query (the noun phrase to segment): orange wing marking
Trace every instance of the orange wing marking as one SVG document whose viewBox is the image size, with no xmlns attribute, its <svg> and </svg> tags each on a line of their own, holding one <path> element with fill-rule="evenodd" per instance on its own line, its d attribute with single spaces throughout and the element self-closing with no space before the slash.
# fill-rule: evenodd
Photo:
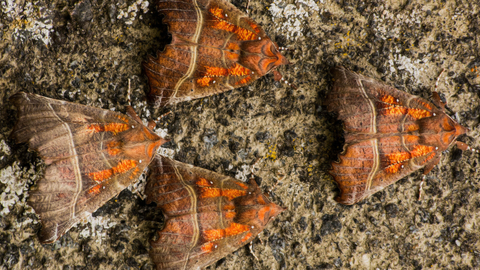
<svg viewBox="0 0 480 270">
<path fill-rule="evenodd" d="M 92 193 L 96 195 L 100 193 L 100 188 L 103 186 L 101 185 L 97 185 L 93 187 L 88 190 L 88 193 L 91 194 L 92 194 Z"/>
<path fill-rule="evenodd" d="M 250 226 L 244 225 L 237 223 L 232 222 L 228 228 L 222 229 L 204 230 L 203 235 L 204 239 L 209 242 L 219 240 L 225 237 L 229 237 L 232 236 L 237 235 L 250 230 Z"/>
<path fill-rule="evenodd" d="M 246 29 L 232 24 L 230 22 L 226 21 L 227 17 L 225 16 L 224 11 L 220 8 L 216 7 L 209 9 L 210 13 L 214 16 L 214 23 L 212 27 L 212 28 L 226 31 L 231 32 L 236 34 L 240 40 L 254 40 L 258 39 L 257 35 L 249 30 Z M 257 31 L 256 27 L 254 30 Z"/>
<path fill-rule="evenodd" d="M 202 244 L 201 250 L 204 252 L 209 253 L 213 251 L 213 250 L 216 246 L 217 245 L 211 242 L 209 242 L 207 243 L 203 245 Z"/>
<path fill-rule="evenodd" d="M 396 173 L 402 168 L 404 162 L 417 157 L 426 155 L 434 150 L 434 147 L 430 146 L 418 145 L 414 147 L 414 149 L 410 152 L 402 152 L 394 153 L 386 155 L 387 159 L 392 163 L 385 170 L 386 172 L 391 174 Z M 426 162 L 427 161 L 435 157 L 431 155 L 427 158 Z"/>
<path fill-rule="evenodd" d="M 208 187 L 213 186 L 213 182 L 201 177 L 200 176 L 199 180 L 196 181 L 196 184 L 199 186 L 203 186 Z"/>
<path fill-rule="evenodd" d="M 118 141 L 112 141 L 107 144 L 107 151 L 110 156 L 114 156 L 118 155 L 121 151 L 119 148 L 120 144 L 120 142 Z"/>
<path fill-rule="evenodd" d="M 91 133 L 106 132 L 112 132 L 114 136 L 115 135 L 119 133 L 129 129 L 129 126 L 125 124 L 117 123 L 111 123 L 106 125 L 100 124 L 96 124 L 90 125 L 87 127 L 88 131 L 93 132 Z"/>
<path fill-rule="evenodd" d="M 217 188 L 203 187 L 205 188 L 200 188 L 200 198 L 213 198 L 222 196 L 228 198 L 228 200 L 232 200 L 235 198 L 246 195 L 246 191 L 242 190 L 230 189 L 223 189 Z"/>
<path fill-rule="evenodd" d="M 398 100 L 392 96 L 388 95 L 380 97 L 380 100 L 385 103 L 386 107 L 382 108 L 384 110 L 382 114 L 387 115 L 403 115 L 407 114 L 417 120 L 420 119 L 427 117 L 431 117 L 432 113 L 429 111 L 421 109 L 411 108 L 407 108 L 401 105 Z M 429 105 L 425 103 L 421 103 L 421 104 L 430 109 L 432 108 Z"/>
<path fill-rule="evenodd" d="M 252 72 L 250 70 L 242 66 L 237 63 L 235 63 L 235 65 L 229 69 L 220 67 L 212 67 L 206 66 L 206 73 L 203 78 L 197 79 L 197 83 L 201 86 L 204 87 L 209 86 L 212 81 L 214 81 L 214 77 L 238 76 L 243 76 L 248 75 Z M 250 76 L 246 77 L 250 79 Z M 246 79 L 245 77 L 242 81 Z"/>
<path fill-rule="evenodd" d="M 92 179 L 97 182 L 101 182 L 115 175 L 124 173 L 137 166 L 137 161 L 133 160 L 121 160 L 118 165 L 112 168 L 96 172 L 89 173 L 88 176 Z"/>
</svg>

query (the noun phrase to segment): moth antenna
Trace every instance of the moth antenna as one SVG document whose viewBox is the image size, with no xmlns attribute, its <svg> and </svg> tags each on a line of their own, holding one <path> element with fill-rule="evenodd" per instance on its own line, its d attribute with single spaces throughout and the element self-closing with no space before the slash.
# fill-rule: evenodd
<svg viewBox="0 0 480 270">
<path fill-rule="evenodd" d="M 128 106 L 131 106 L 131 101 L 130 97 L 131 91 L 131 81 L 132 80 L 128 79 L 128 85 L 127 96 L 127 100 Z"/>
<path fill-rule="evenodd" d="M 271 194 L 278 184 L 283 181 L 286 177 L 286 175 L 280 172 L 277 172 L 277 181 L 268 191 L 269 194 Z"/>
<path fill-rule="evenodd" d="M 290 48 L 278 46 L 277 49 L 280 51 L 293 51 L 295 50 Z"/>
<path fill-rule="evenodd" d="M 250 242 L 249 246 L 250 252 L 254 257 L 258 262 L 259 260 L 257 256 L 256 256 L 253 250 L 253 242 L 254 241 Z"/>
<path fill-rule="evenodd" d="M 442 69 L 442 70 L 438 76 L 435 84 L 435 90 L 437 93 L 437 90 L 440 78 L 443 73 L 444 73 L 445 69 Z"/>
<path fill-rule="evenodd" d="M 297 90 L 297 89 L 296 85 L 293 84 L 284 79 L 281 73 L 276 70 L 273 70 L 274 79 L 275 81 L 279 81 L 286 84 L 290 87 L 296 90 Z"/>
<path fill-rule="evenodd" d="M 156 126 L 159 121 L 163 118 L 171 113 L 172 113 L 172 111 L 168 111 L 168 112 L 160 116 L 155 120 L 150 120 L 148 124 L 148 127 L 153 130 Z"/>
<path fill-rule="evenodd" d="M 422 180 L 419 186 L 419 194 L 418 201 L 421 201 L 422 200 L 423 186 L 424 182 L 426 178 L 426 175 L 423 175 L 422 178 Z"/>
</svg>

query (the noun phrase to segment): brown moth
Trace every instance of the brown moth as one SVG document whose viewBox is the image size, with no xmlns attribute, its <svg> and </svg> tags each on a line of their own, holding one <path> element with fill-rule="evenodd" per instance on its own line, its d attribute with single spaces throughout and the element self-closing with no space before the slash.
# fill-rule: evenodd
<svg viewBox="0 0 480 270">
<path fill-rule="evenodd" d="M 338 113 L 339 119 L 343 121 L 345 133 L 345 146 L 339 162 L 332 163 L 333 168 L 330 172 L 339 186 L 341 193 L 335 200 L 343 204 L 353 204 L 358 202 L 417 170 L 423 168 L 424 175 L 430 172 L 439 161 L 443 151 L 456 142 L 458 148 L 467 149 L 466 144 L 456 141 L 459 135 L 466 133 L 467 129 L 456 122 L 445 113 L 445 104 L 441 101 L 437 92 L 433 93 L 432 103 L 420 97 L 409 94 L 370 78 L 352 72 L 342 67 L 335 67 L 333 71 L 334 82 L 333 88 L 327 97 L 325 103 L 329 111 Z"/>
<path fill-rule="evenodd" d="M 205 267 L 222 258 L 253 240 L 275 216 L 285 210 L 281 207 L 269 201 L 267 195 L 262 192 L 253 179 L 247 184 L 230 177 L 158 156 L 150 165 L 146 189 L 147 203 L 155 202 L 165 215 L 166 221 L 164 228 L 158 232 L 158 239 L 151 242 L 152 247 L 150 254 L 158 269 L 199 269 Z"/>
<path fill-rule="evenodd" d="M 277 46 L 254 21 L 227 1 L 223 0 L 189 0 L 181 1 L 163 0 L 158 2 L 157 8 L 164 16 L 163 22 L 168 24 L 172 39 L 171 44 L 165 46 L 164 52 L 158 52 L 156 58 L 150 56 L 143 66 L 150 83 L 149 101 L 156 106 L 161 106 L 212 95 L 247 85 L 262 76 L 270 72 L 280 65 L 289 64 L 288 60 L 280 53 Z"/>
<path fill-rule="evenodd" d="M 30 192 L 28 203 L 40 217 L 42 228 L 39 235 L 41 243 L 53 243 L 79 221 L 85 218 L 136 180 L 151 161 L 157 149 L 166 141 L 144 125 L 131 107 L 127 108 L 127 115 L 111 111 L 53 99 L 33 94 L 17 93 L 9 99 L 18 108 L 18 119 L 12 135 L 18 143 L 28 142 L 30 149 L 37 151 L 47 165 L 44 176 Z"/>
</svg>

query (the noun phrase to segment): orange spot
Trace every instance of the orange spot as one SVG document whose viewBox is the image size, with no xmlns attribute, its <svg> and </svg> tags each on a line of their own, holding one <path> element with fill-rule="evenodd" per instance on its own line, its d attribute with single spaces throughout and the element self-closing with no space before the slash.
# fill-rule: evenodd
<svg viewBox="0 0 480 270">
<path fill-rule="evenodd" d="M 123 121 L 128 124 L 129 122 L 127 118 L 123 116 L 119 115 L 118 114 L 117 118 Z"/>
<path fill-rule="evenodd" d="M 242 66 L 237 63 L 235 63 L 235 66 L 229 69 L 228 70 L 228 74 L 234 76 L 244 76 L 250 74 L 250 70 Z"/>
<path fill-rule="evenodd" d="M 395 173 L 399 171 L 401 169 L 402 163 L 410 159 L 426 155 L 434 150 L 434 147 L 430 146 L 418 145 L 416 146 L 415 146 L 411 152 L 402 152 L 394 153 L 386 155 L 388 160 L 389 160 L 391 165 L 390 165 L 384 170 L 388 173 Z M 426 159 L 428 160 L 432 158 L 434 157 L 430 157 Z"/>
<path fill-rule="evenodd" d="M 88 176 L 95 181 L 100 182 L 110 178 L 113 175 L 124 173 L 137 166 L 137 161 L 133 160 L 121 160 L 118 165 L 112 168 L 96 172 L 89 173 Z"/>
<path fill-rule="evenodd" d="M 227 228 L 225 230 L 225 234 L 227 237 L 230 236 L 237 235 L 244 232 L 249 231 L 250 227 L 246 225 L 244 225 L 237 223 L 231 223 L 231 225 Z"/>
<path fill-rule="evenodd" d="M 418 120 L 426 117 L 431 117 L 432 115 L 433 114 L 429 111 L 420 109 L 408 109 L 408 114 L 413 117 L 413 118 Z"/>
<path fill-rule="evenodd" d="M 211 188 L 207 187 L 205 188 L 201 188 L 200 191 L 201 193 L 200 198 L 211 198 L 220 197 L 220 196 L 227 197 L 229 201 L 230 200 L 234 199 L 234 198 L 246 195 L 246 191 L 243 190 L 227 189 Z"/>
<path fill-rule="evenodd" d="M 410 132 L 419 130 L 419 125 L 417 124 L 410 124 L 412 125 L 408 125 L 406 129 L 407 132 Z"/>
<path fill-rule="evenodd" d="M 253 22 L 249 20 L 247 20 L 247 22 L 258 35 L 260 32 L 260 27 L 256 24 Z"/>
<path fill-rule="evenodd" d="M 235 210 L 235 206 L 233 205 L 224 205 L 223 208 L 223 210 L 227 211 L 230 210 Z"/>
<path fill-rule="evenodd" d="M 219 197 L 221 196 L 221 192 L 220 189 L 216 188 L 210 188 L 206 187 L 208 188 L 202 188 L 200 189 L 201 195 L 200 193 L 200 198 L 212 198 Z"/>
<path fill-rule="evenodd" d="M 236 215 L 237 214 L 233 211 L 228 211 L 230 212 L 226 212 L 225 217 L 225 218 L 229 219 L 233 219 Z"/>
<path fill-rule="evenodd" d="M 215 7 L 210 9 L 210 13 L 216 17 L 221 19 L 225 19 L 226 18 L 224 13 L 223 10 L 217 7 Z"/>
<path fill-rule="evenodd" d="M 400 105 L 399 101 L 397 101 L 397 99 L 392 96 L 388 95 L 385 96 L 379 97 L 382 102 L 386 103 L 384 107 L 380 109 L 384 110 L 383 114 L 386 115 L 402 115 L 407 114 L 418 120 L 423 118 L 432 116 L 432 113 L 429 111 L 421 109 L 410 108 L 406 108 Z M 420 101 L 420 105 L 421 104 L 427 108 L 431 110 L 431 106 L 428 104 Z"/>
<path fill-rule="evenodd" d="M 244 28 L 234 25 L 227 21 L 226 22 L 227 17 L 225 15 L 223 10 L 217 7 L 216 7 L 209 9 L 210 13 L 214 16 L 214 23 L 212 27 L 212 28 L 226 31 L 231 32 L 236 34 L 240 40 L 256 40 L 258 36 L 254 33 Z M 254 29 L 256 32 L 255 28 Z"/>
<path fill-rule="evenodd" d="M 228 74 L 228 70 L 226 68 L 218 67 L 212 67 L 206 66 L 207 72 L 206 71 L 206 76 L 227 76 Z"/>
<path fill-rule="evenodd" d="M 239 54 L 237 53 L 230 52 L 226 52 L 226 54 L 227 58 L 234 61 L 238 61 L 239 57 Z"/>
<path fill-rule="evenodd" d="M 94 193 L 92 194 L 96 194 L 95 195 L 100 193 L 100 191 L 101 185 L 97 185 L 89 189 L 88 193 L 90 194 Z"/>
<path fill-rule="evenodd" d="M 241 240 L 241 242 L 244 242 L 248 240 L 252 235 L 253 234 L 249 232 L 249 233 L 246 234 Z"/>
<path fill-rule="evenodd" d="M 424 106 L 428 109 L 431 110 L 432 108 L 429 104 L 419 100 L 418 102 Z"/>
<path fill-rule="evenodd" d="M 258 212 L 258 218 L 263 221 L 264 219 L 265 221 L 265 214 L 270 211 L 270 207 L 268 206 L 264 206 L 266 207 L 262 207 Z"/>
<path fill-rule="evenodd" d="M 224 229 L 219 229 L 207 230 L 203 231 L 203 238 L 207 241 L 215 241 L 223 238 L 226 237 L 237 235 L 244 232 L 248 231 L 250 229 L 249 226 L 240 224 L 238 223 L 234 223 L 232 222 L 229 227 L 228 227 Z"/>
<path fill-rule="evenodd" d="M 202 78 L 197 80 L 197 82 L 200 86 L 204 87 L 209 86 L 210 82 L 213 81 L 213 78 L 209 77 L 204 77 Z"/>
<path fill-rule="evenodd" d="M 239 85 L 248 83 L 251 79 L 251 77 L 249 76 L 246 77 L 236 83 L 236 85 Z"/>
<path fill-rule="evenodd" d="M 138 172 L 139 172 L 139 168 L 137 167 L 135 167 L 135 169 L 132 173 L 129 178 L 132 179 L 136 177 Z"/>
<path fill-rule="evenodd" d="M 238 44 L 236 43 L 231 42 L 231 43 L 228 44 L 227 49 L 232 50 L 240 50 L 240 48 Z"/>
<path fill-rule="evenodd" d="M 118 155 L 121 151 L 118 147 L 120 146 L 120 142 L 118 141 L 111 141 L 111 142 L 107 144 L 107 151 L 110 156 L 114 156 Z"/>
<path fill-rule="evenodd" d="M 200 177 L 199 180 L 196 181 L 196 184 L 199 186 L 204 186 L 208 187 L 213 185 L 214 184 L 210 181 L 204 178 Z"/>
<path fill-rule="evenodd" d="M 225 230 L 223 229 L 215 229 L 211 230 L 205 230 L 203 233 L 203 238 L 207 241 L 215 241 L 224 237 L 225 237 Z"/>
<path fill-rule="evenodd" d="M 396 173 L 397 172 L 401 169 L 402 163 L 396 163 L 398 164 L 394 164 L 387 167 L 385 171 L 390 174 Z"/>
<path fill-rule="evenodd" d="M 392 106 L 388 108 L 387 108 L 384 113 L 386 115 L 404 115 L 407 111 L 407 109 L 403 107 L 396 106 Z"/>
<path fill-rule="evenodd" d="M 91 132 L 111 132 L 115 135 L 118 133 L 122 132 L 129 129 L 129 126 L 125 124 L 117 123 L 111 123 L 106 125 L 100 124 L 94 124 L 87 127 L 87 129 Z"/>
<path fill-rule="evenodd" d="M 211 242 L 207 243 L 203 245 L 202 244 L 201 250 L 204 252 L 209 253 L 213 251 L 215 244 Z"/>
<path fill-rule="evenodd" d="M 206 72 L 203 78 L 197 79 L 197 83 L 202 87 L 209 86 L 209 84 L 215 79 L 211 77 L 239 76 L 244 76 L 250 74 L 250 70 L 242 66 L 237 63 L 234 63 L 236 64 L 232 67 L 228 69 L 220 67 L 212 67 L 206 66 Z M 242 81 L 248 78 L 248 82 L 250 80 L 250 76 L 246 77 Z"/>
<path fill-rule="evenodd" d="M 241 190 L 229 189 L 223 189 L 222 192 L 222 196 L 226 197 L 230 200 L 234 199 L 234 198 L 246 195 L 246 191 Z"/>
<path fill-rule="evenodd" d="M 247 188 L 248 190 L 248 186 L 245 184 L 241 182 L 236 182 L 234 183 L 246 190 Z"/>
<path fill-rule="evenodd" d="M 418 145 L 411 151 L 412 155 L 412 159 L 413 158 L 425 155 L 433 151 L 434 149 L 434 147 L 430 146 Z"/>
<path fill-rule="evenodd" d="M 387 157 L 391 163 L 392 164 L 400 163 L 405 161 L 411 158 L 412 155 L 408 152 L 398 152 L 396 153 L 388 154 Z"/>
<path fill-rule="evenodd" d="M 436 153 L 434 152 L 432 153 L 425 159 L 425 163 L 429 161 L 435 157 L 436 155 Z"/>
<path fill-rule="evenodd" d="M 101 132 L 104 130 L 100 125 L 91 125 L 87 127 L 87 130 L 92 133 L 96 133 Z"/>
<path fill-rule="evenodd" d="M 392 97 L 394 96 L 386 95 L 388 96 L 384 96 L 380 97 L 380 100 L 386 103 L 394 105 L 398 105 L 400 104 L 397 100 L 397 98 Z"/>
</svg>

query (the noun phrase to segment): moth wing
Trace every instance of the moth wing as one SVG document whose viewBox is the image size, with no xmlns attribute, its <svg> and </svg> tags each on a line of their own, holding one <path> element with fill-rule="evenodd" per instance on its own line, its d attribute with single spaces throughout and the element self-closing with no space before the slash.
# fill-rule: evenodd
<svg viewBox="0 0 480 270">
<path fill-rule="evenodd" d="M 158 234 L 158 239 L 151 242 L 152 248 L 150 254 L 158 269 L 199 269 L 209 265 L 239 248 L 247 243 L 257 235 L 264 228 L 260 226 L 252 229 L 249 225 L 237 223 L 235 217 L 237 209 L 234 201 L 241 199 L 249 193 L 258 194 L 259 190 L 257 185 L 249 185 L 229 177 L 200 168 L 174 161 L 164 157 L 156 157 L 149 167 L 146 190 L 147 203 L 154 202 L 163 210 L 167 218 L 165 226 Z"/>
<path fill-rule="evenodd" d="M 51 99 L 32 94 L 18 93 L 10 98 L 18 110 L 18 118 L 17 123 L 12 134 L 18 143 L 28 142 L 29 148 L 38 152 L 47 165 L 44 176 L 30 192 L 28 202 L 40 217 L 43 226 L 39 235 L 40 241 L 44 243 L 54 242 L 79 221 L 85 218 L 133 182 L 142 172 L 152 157 L 142 154 L 131 156 L 128 151 L 129 147 L 128 137 L 138 137 L 149 136 L 154 140 L 143 144 L 156 147 L 161 144 L 162 139 L 153 133 L 141 135 L 145 127 L 128 116 L 114 112 L 73 103 Z"/>
<path fill-rule="evenodd" d="M 156 106 L 161 106 L 212 95 L 243 86 L 262 76 L 238 61 L 242 56 L 242 44 L 244 40 L 260 39 L 273 44 L 260 27 L 245 14 L 228 2 L 223 0 L 199 1 L 195 0 L 177 1 L 166 0 L 157 2 L 157 10 L 164 15 L 163 22 L 167 24 L 172 37 L 172 42 L 166 46 L 163 52 L 157 54 L 156 58 L 150 57 L 142 64 L 150 84 L 149 100 Z"/>
<path fill-rule="evenodd" d="M 350 143 L 373 137 L 379 137 L 388 134 L 395 134 L 414 131 L 419 129 L 417 121 L 423 118 L 431 117 L 442 112 L 441 109 L 422 98 L 407 93 L 373 79 L 354 73 L 343 67 L 340 66 L 333 69 L 334 84 L 332 89 L 326 98 L 327 110 L 338 113 L 338 119 L 344 121 L 346 146 Z"/>
<path fill-rule="evenodd" d="M 338 185 L 341 192 L 340 196 L 336 199 L 339 203 L 350 205 L 358 202 L 394 183 L 404 177 L 421 168 L 433 167 L 437 163 L 441 153 L 437 151 L 432 146 L 422 145 L 419 137 L 412 135 L 399 135 L 365 140 L 348 146 L 344 154 L 340 155 L 340 163 L 332 163 L 333 169 L 329 172 L 334 178 Z"/>
</svg>

